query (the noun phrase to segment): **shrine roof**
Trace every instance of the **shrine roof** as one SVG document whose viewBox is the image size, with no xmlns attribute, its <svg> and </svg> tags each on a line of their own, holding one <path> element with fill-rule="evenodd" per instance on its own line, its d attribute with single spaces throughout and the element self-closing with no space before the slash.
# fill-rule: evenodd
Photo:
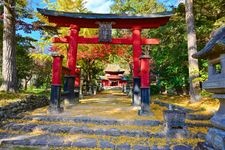
<svg viewBox="0 0 225 150">
<path fill-rule="evenodd" d="M 107 14 L 87 13 L 80 13 L 68 12 L 43 9 L 37 8 L 38 12 L 47 17 L 48 17 L 49 21 L 49 22 L 57 24 L 57 26 L 61 26 L 68 27 L 72 24 L 78 25 L 79 27 L 88 28 L 98 28 L 98 22 L 113 22 L 112 28 L 130 28 L 134 27 L 149 28 L 156 28 L 167 23 L 172 14 L 169 12 L 158 13 L 146 15 L 145 16 L 133 15 L 127 15 Z"/>
<path fill-rule="evenodd" d="M 198 52 L 192 55 L 194 56 L 191 57 L 198 58 L 210 58 L 208 59 L 212 58 L 219 57 L 220 54 L 225 53 L 225 26 L 220 28 L 214 32 L 211 38 L 208 42 L 203 49 Z"/>
<path fill-rule="evenodd" d="M 113 73 L 122 74 L 126 71 L 125 70 L 121 68 L 118 64 L 108 64 L 104 70 L 105 73 L 110 73 L 108 74 Z"/>
<path fill-rule="evenodd" d="M 122 74 L 126 71 L 122 70 L 113 70 L 111 71 L 106 71 L 104 72 L 109 74 L 112 73 Z"/>
<path fill-rule="evenodd" d="M 109 80 L 122 80 L 122 77 L 108 77 Z"/>
</svg>

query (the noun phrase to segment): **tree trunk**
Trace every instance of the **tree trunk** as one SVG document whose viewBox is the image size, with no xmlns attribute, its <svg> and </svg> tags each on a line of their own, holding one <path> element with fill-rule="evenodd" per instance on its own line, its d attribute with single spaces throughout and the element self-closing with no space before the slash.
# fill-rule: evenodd
<svg viewBox="0 0 225 150">
<path fill-rule="evenodd" d="M 200 98 L 199 92 L 200 90 L 200 85 L 199 81 L 196 81 L 196 78 L 199 77 L 199 73 L 198 60 L 193 58 L 192 57 L 193 54 L 197 52 L 196 35 L 194 27 L 194 23 L 193 6 L 193 0 L 185 0 L 186 19 L 187 29 L 188 50 L 188 54 L 189 70 L 189 87 L 190 85 L 189 93 L 191 102 L 195 102 L 199 100 Z"/>
<path fill-rule="evenodd" d="M 26 78 L 25 80 L 24 89 L 26 92 L 28 85 L 29 80 L 30 81 L 32 77 L 32 72 L 31 75 L 27 78 L 29 79 Z"/>
<path fill-rule="evenodd" d="M 4 0 L 4 15 L 3 42 L 3 59 L 2 70 L 3 84 L 2 82 L 1 90 L 3 90 L 9 92 L 16 92 L 17 90 L 17 84 L 16 65 L 16 52 L 15 45 L 16 47 L 15 36 L 15 0 Z"/>
<path fill-rule="evenodd" d="M 28 86 L 28 82 L 30 81 L 25 80 L 24 89 L 26 91 Z"/>
</svg>

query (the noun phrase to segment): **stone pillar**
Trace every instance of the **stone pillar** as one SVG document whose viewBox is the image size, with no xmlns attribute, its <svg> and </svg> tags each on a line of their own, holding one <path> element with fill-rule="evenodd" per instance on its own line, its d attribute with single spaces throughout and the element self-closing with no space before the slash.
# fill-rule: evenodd
<svg viewBox="0 0 225 150">
<path fill-rule="evenodd" d="M 83 78 L 80 78 L 80 87 L 79 98 L 83 98 Z"/>
<path fill-rule="evenodd" d="M 64 99 L 64 101 L 66 105 L 69 104 L 75 104 L 75 91 L 74 93 L 75 87 L 74 89 L 75 76 L 69 75 L 65 75 L 64 78 L 65 82 L 64 83 L 64 89 L 66 93 L 66 95 Z"/>
<path fill-rule="evenodd" d="M 64 77 L 63 82 L 63 90 L 64 92 L 68 92 L 69 89 L 68 84 L 68 75 L 64 75 L 63 79 Z"/>
<path fill-rule="evenodd" d="M 76 73 L 74 85 L 75 89 L 75 99 L 78 103 L 79 99 L 80 95 L 79 97 L 80 89 L 80 75 L 81 71 L 80 67 L 77 67 L 75 71 Z"/>
<path fill-rule="evenodd" d="M 150 57 L 147 55 L 145 55 L 140 57 L 140 69 L 141 85 L 141 110 L 139 111 L 139 115 L 149 115 L 151 114 L 150 109 Z"/>
<path fill-rule="evenodd" d="M 61 84 L 62 68 L 62 64 L 63 56 L 56 53 L 55 53 L 53 54 L 52 55 L 53 59 L 52 70 L 52 81 L 51 90 L 50 101 L 50 105 L 48 111 L 50 113 L 59 113 L 63 111 L 63 109 L 64 108 L 60 107 L 61 89 Z"/>
<path fill-rule="evenodd" d="M 79 34 L 79 27 L 75 25 L 71 25 L 70 28 L 70 33 L 68 37 L 69 46 L 68 55 L 68 60 L 67 64 L 70 71 L 70 74 L 66 77 L 67 79 L 68 85 L 68 89 L 67 87 L 69 93 L 68 94 L 66 98 L 65 97 L 65 102 L 70 104 L 74 104 L 75 102 L 75 91 L 74 93 L 75 88 L 74 85 L 76 72 L 75 74 L 76 67 L 77 53 L 78 42 L 77 41 Z"/>
<path fill-rule="evenodd" d="M 141 42 L 141 28 L 136 27 L 132 29 L 133 49 L 133 87 L 132 104 L 135 106 L 139 106 L 140 104 L 140 86 L 140 82 L 139 71 L 140 67 L 139 62 L 139 58 L 140 58 L 142 53 Z"/>
</svg>

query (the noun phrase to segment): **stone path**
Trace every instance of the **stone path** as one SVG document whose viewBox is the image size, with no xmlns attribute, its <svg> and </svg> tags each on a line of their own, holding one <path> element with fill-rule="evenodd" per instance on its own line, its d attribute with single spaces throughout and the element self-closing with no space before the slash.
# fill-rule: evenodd
<svg viewBox="0 0 225 150">
<path fill-rule="evenodd" d="M 46 112 L 47 108 L 43 108 L 30 112 L 25 113 L 21 118 L 13 119 L 9 120 L 0 130 L 0 142 L 1 144 L 0 149 L 12 149 L 15 147 L 25 147 L 41 149 L 50 149 L 48 148 L 57 149 L 68 149 L 79 148 L 84 149 L 88 148 L 103 149 L 115 149 L 128 150 L 132 149 L 137 150 L 150 150 L 148 149 L 157 150 L 191 150 L 197 142 L 203 140 L 205 134 L 200 131 L 196 132 L 191 131 L 188 137 L 184 139 L 178 138 L 169 138 L 165 137 L 162 114 L 159 110 L 164 110 L 160 107 L 152 106 L 153 113 L 158 115 L 141 117 L 137 115 L 137 108 L 130 105 L 131 101 L 125 94 L 120 93 L 120 91 L 109 91 L 92 97 L 88 97 L 82 100 L 80 104 L 66 108 L 65 109 L 64 113 L 56 115 L 48 115 Z"/>
</svg>

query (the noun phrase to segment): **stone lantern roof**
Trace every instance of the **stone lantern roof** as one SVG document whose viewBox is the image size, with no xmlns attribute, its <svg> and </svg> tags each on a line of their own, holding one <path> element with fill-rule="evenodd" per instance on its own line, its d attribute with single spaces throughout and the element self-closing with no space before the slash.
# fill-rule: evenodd
<svg viewBox="0 0 225 150">
<path fill-rule="evenodd" d="M 218 57 L 221 55 L 219 54 L 225 53 L 225 26 L 224 26 L 220 28 L 213 33 L 211 39 L 209 41 L 202 50 L 194 54 L 192 57 L 197 58 L 209 59 L 213 59 Z"/>
</svg>

